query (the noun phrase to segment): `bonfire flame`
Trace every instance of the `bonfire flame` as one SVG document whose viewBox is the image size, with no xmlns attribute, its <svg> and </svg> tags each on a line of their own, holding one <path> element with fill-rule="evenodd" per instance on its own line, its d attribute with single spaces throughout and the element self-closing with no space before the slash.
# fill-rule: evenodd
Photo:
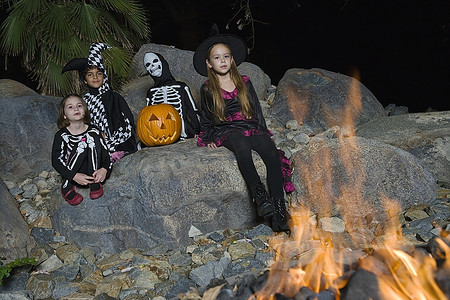
<svg viewBox="0 0 450 300">
<path fill-rule="evenodd" d="M 326 215 L 331 216 L 332 207 L 346 208 L 338 211 L 346 223 L 359 229 L 348 232 L 353 241 L 341 240 L 317 226 L 316 216 L 306 207 L 291 208 L 292 224 L 290 240 L 279 234 L 272 238 L 270 245 L 276 254 L 275 264 L 271 268 L 266 285 L 251 298 L 265 300 L 273 299 L 277 293 L 289 297 L 295 297 L 301 288 L 306 287 L 317 293 L 326 290 L 332 290 L 337 300 L 341 298 L 339 292 L 347 283 L 349 276 L 344 273 L 344 253 L 360 253 L 357 263 L 359 268 L 375 274 L 378 280 L 379 296 L 383 299 L 447 299 L 436 283 L 433 275 L 437 269 L 436 260 L 418 249 L 406 252 L 401 249 L 403 239 L 400 226 L 396 220 L 401 208 L 395 201 L 382 197 L 386 213 L 388 217 L 380 230 L 384 231 L 384 242 L 368 243 L 371 239 L 361 241 L 361 236 L 355 233 L 368 232 L 367 221 L 360 217 L 359 208 L 367 203 L 363 198 L 362 190 L 365 173 L 363 169 L 350 163 L 345 165 L 345 169 L 353 186 L 340 188 L 340 196 L 330 199 L 332 182 L 331 163 L 331 155 L 324 146 L 323 152 L 318 155 L 312 165 L 328 170 L 327 175 L 319 181 L 308 175 L 304 178 L 310 178 L 305 184 L 309 193 L 310 203 L 317 203 L 322 217 Z M 354 120 L 362 108 L 359 74 L 355 74 L 349 89 L 350 105 L 343 110 L 345 120 L 338 138 L 340 145 L 340 155 L 343 162 L 355 162 L 350 158 L 349 148 L 358 149 L 354 133 Z M 450 248 L 441 240 L 436 240 L 443 252 L 442 257 L 446 259 L 442 267 L 450 271 Z M 362 247 L 360 252 L 354 251 L 354 244 Z M 314 171 L 299 167 L 303 172 Z M 300 103 L 303 105 L 309 101 L 303 99 Z M 298 253 L 293 261 L 292 253 Z M 298 109 L 293 111 L 301 115 Z M 294 260 L 299 265 L 292 265 Z M 292 103 L 289 107 L 296 107 Z"/>
</svg>

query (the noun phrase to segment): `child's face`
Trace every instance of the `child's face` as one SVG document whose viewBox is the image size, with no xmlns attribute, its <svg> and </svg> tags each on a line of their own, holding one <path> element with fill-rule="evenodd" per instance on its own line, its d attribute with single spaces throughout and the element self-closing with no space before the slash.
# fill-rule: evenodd
<svg viewBox="0 0 450 300">
<path fill-rule="evenodd" d="M 93 88 L 99 88 L 103 83 L 104 78 L 104 74 L 103 71 L 102 71 L 95 67 L 95 68 L 88 70 L 85 76 L 85 83 L 89 86 Z"/>
<path fill-rule="evenodd" d="M 217 44 L 211 48 L 210 52 L 209 57 L 206 61 L 207 67 L 212 69 L 218 74 L 225 74 L 229 71 L 231 67 L 232 57 L 231 52 L 229 48 L 223 44 Z"/>
<path fill-rule="evenodd" d="M 71 122 L 82 120 L 83 120 L 86 112 L 85 107 L 82 100 L 80 98 L 76 97 L 68 97 L 66 101 L 64 107 L 64 113 L 65 119 L 69 120 Z"/>
</svg>

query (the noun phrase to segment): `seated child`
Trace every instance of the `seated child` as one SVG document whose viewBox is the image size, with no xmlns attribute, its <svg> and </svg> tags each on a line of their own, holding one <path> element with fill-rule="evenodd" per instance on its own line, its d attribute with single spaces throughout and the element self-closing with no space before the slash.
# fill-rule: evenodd
<svg viewBox="0 0 450 300">
<path fill-rule="evenodd" d="M 76 191 L 76 185 L 89 186 L 91 199 L 97 199 L 103 195 L 103 189 L 102 184 L 110 173 L 112 168 L 112 165 L 108 151 L 99 130 L 90 125 L 90 118 L 87 106 L 80 96 L 72 94 L 63 98 L 60 104 L 59 109 L 57 124 L 60 130 L 55 134 L 52 149 L 52 165 L 55 169 L 63 178 L 61 192 L 65 200 L 72 205 L 77 205 L 83 201 L 83 197 Z"/>
<path fill-rule="evenodd" d="M 147 106 L 163 103 L 171 104 L 179 112 L 182 122 L 181 139 L 191 138 L 198 135 L 199 133 L 200 126 L 198 118 L 196 105 L 189 88 L 184 82 L 176 81 L 170 72 L 168 63 L 161 54 L 149 52 L 144 55 L 143 61 L 144 66 L 154 81 L 154 86 L 148 90 L 146 101 Z"/>
<path fill-rule="evenodd" d="M 103 64 L 101 52 L 109 47 L 103 43 L 93 43 L 90 48 L 90 53 L 88 58 L 75 58 L 68 62 L 61 72 L 73 70 L 78 70 L 80 78 L 86 85 L 89 90 L 83 97 L 86 102 L 90 112 L 91 124 L 100 130 L 105 139 L 106 145 L 110 153 L 112 162 L 116 162 L 126 155 L 135 152 L 137 149 L 136 141 L 134 135 L 135 126 L 133 114 L 124 98 L 119 94 L 111 90 L 108 84 L 108 77 Z"/>
</svg>

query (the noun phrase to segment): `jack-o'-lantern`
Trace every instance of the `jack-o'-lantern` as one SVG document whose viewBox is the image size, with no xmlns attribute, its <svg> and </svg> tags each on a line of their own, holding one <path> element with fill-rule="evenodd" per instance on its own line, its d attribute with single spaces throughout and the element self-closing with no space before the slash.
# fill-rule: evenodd
<svg viewBox="0 0 450 300">
<path fill-rule="evenodd" d="M 139 113 L 137 121 L 137 134 L 141 142 L 148 146 L 167 145 L 177 141 L 181 133 L 182 123 L 180 115 L 172 105 L 168 104 L 158 104 L 144 107 Z"/>
</svg>

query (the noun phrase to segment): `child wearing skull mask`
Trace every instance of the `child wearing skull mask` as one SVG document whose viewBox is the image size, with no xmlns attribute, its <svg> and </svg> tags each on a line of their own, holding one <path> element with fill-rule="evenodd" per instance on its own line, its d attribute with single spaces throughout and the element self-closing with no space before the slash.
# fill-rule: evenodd
<svg viewBox="0 0 450 300">
<path fill-rule="evenodd" d="M 72 70 L 78 70 L 80 78 L 86 85 L 89 91 L 82 98 L 87 104 L 90 112 L 91 124 L 96 127 L 101 131 L 110 154 L 112 162 L 116 162 L 126 155 L 133 153 L 137 150 L 136 140 L 134 136 L 135 126 L 133 114 L 125 100 L 121 95 L 111 90 L 108 83 L 108 78 L 103 63 L 101 52 L 109 48 L 109 46 L 103 43 L 93 43 L 90 47 L 90 53 L 88 58 L 76 58 L 69 61 L 63 69 L 62 73 Z"/>
<path fill-rule="evenodd" d="M 183 139 L 195 137 L 199 134 L 200 126 L 198 118 L 196 105 L 189 88 L 186 83 L 175 80 L 171 73 L 167 62 L 162 55 L 158 53 L 149 52 L 144 55 L 143 60 L 144 66 L 154 81 L 154 85 L 147 91 L 146 104 L 149 105 L 154 105 L 164 103 L 170 104 L 179 112 L 182 122 L 182 126 L 180 138 Z"/>
</svg>

